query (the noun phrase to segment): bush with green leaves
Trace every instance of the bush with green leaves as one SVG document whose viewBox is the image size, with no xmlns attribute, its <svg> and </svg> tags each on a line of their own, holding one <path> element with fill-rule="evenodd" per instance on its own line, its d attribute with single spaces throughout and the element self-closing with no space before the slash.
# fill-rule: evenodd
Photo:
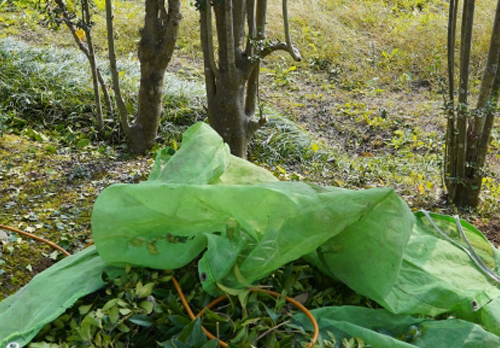
<svg viewBox="0 0 500 348">
<path fill-rule="evenodd" d="M 211 348 L 217 347 L 217 340 L 209 341 L 202 330 L 201 325 L 234 348 L 268 347 L 279 348 L 305 347 L 312 339 L 300 323 L 291 317 L 299 311 L 282 298 L 276 298 L 264 293 L 247 290 L 228 290 L 235 293 L 228 300 L 217 305 L 210 310 L 206 309 L 202 319 L 193 321 L 188 317 L 171 280 L 173 274 L 157 270 L 127 267 L 123 275 L 113 280 L 103 275 L 108 284 L 102 290 L 81 299 L 56 320 L 45 326 L 30 344 L 29 348 L 76 347 L 124 347 Z M 340 283 L 335 283 L 301 260 L 278 270 L 261 282 L 264 287 L 296 299 L 310 309 L 326 306 L 345 304 L 378 307 L 372 301 L 357 294 Z M 194 313 L 198 313 L 213 300 L 202 288 L 197 278 L 196 264 L 192 264 L 174 272 Z M 319 347 L 334 347 L 330 341 L 321 341 Z"/>
</svg>

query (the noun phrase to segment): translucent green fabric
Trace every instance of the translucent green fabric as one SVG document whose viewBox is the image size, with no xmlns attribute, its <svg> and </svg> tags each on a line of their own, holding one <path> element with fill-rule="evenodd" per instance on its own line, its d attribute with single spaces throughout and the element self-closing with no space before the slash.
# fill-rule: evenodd
<svg viewBox="0 0 500 348">
<path fill-rule="evenodd" d="M 201 254 L 199 265 L 200 279 L 205 290 L 213 295 L 221 293 L 219 285 L 241 289 L 246 283 L 255 283 L 288 262 L 303 257 L 322 271 L 382 305 L 387 311 L 365 314 L 390 325 L 417 325 L 420 321 L 406 315 L 435 315 L 451 312 L 463 319 L 483 325 L 489 332 L 470 322 L 462 320 L 429 322 L 422 343 L 434 334 L 446 341 L 453 332 L 468 330 L 472 333 L 451 341 L 454 347 L 469 347 L 471 342 L 480 347 L 489 347 L 490 342 L 498 342 L 500 315 L 500 290 L 497 284 L 478 267 L 460 245 L 465 245 L 457 231 L 457 223 L 451 217 L 432 215 L 431 220 L 420 213 L 414 215 L 391 188 L 357 191 L 312 185 L 301 182 L 280 182 L 267 171 L 231 155 L 227 146 L 208 125 L 200 123 L 191 127 L 184 135 L 181 149 L 172 156 L 168 149 L 159 153 L 148 180 L 138 184 L 117 184 L 106 188 L 96 200 L 92 217 L 92 228 L 97 250 L 86 251 L 62 261 L 39 275 L 17 294 L 0 303 L 0 342 L 4 345 L 13 338 L 22 337 L 21 342 L 27 342 L 47 321 L 55 318 L 78 298 L 102 286 L 101 273 L 107 269 L 117 272 L 126 264 L 163 269 L 179 269 Z M 349 335 L 362 335 L 374 347 L 407 347 L 411 344 L 381 336 L 370 323 L 351 315 L 350 321 L 338 320 L 338 308 L 324 308 L 315 312 L 324 317 L 324 325 L 334 327 Z M 473 227 L 463 222 L 457 222 L 487 267 L 495 271 L 498 267 L 498 251 Z M 14 312 L 19 319 L 10 321 Z"/>
</svg>

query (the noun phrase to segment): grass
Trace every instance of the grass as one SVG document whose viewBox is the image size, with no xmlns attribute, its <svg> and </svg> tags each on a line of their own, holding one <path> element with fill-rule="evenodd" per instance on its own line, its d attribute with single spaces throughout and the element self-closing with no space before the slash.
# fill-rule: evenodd
<svg viewBox="0 0 500 348">
<path fill-rule="evenodd" d="M 353 188 L 394 186 L 413 207 L 451 208 L 439 200 L 443 193 L 441 170 L 443 153 L 444 119 L 441 114 L 440 84 L 445 74 L 445 45 L 447 2 L 439 0 L 372 1 L 348 2 L 341 0 L 296 1 L 290 4 L 291 31 L 294 42 L 302 51 L 305 60 L 293 64 L 286 54 L 271 55 L 265 60 L 262 70 L 262 97 L 270 122 L 254 136 L 250 145 L 250 159 L 276 171 L 276 164 L 290 175 L 324 184 Z M 54 30 L 37 24 L 43 17 L 26 1 L 2 2 L 1 12 L 2 40 L 0 45 L 2 64 L 0 129 L 44 142 L 54 153 L 58 145 L 84 147 L 92 140 L 101 151 L 107 151 L 109 145 L 120 144 L 123 138 L 115 120 L 107 120 L 107 131 L 104 136 L 96 134 L 93 118 L 94 114 L 88 62 L 74 50 L 72 40 L 64 28 Z M 168 145 L 179 142 L 182 131 L 194 121 L 205 120 L 201 53 L 196 24 L 198 14 L 188 1 L 184 1 L 182 26 L 176 55 L 166 79 L 165 115 L 160 124 L 161 143 Z M 119 69 L 128 111 L 134 113 L 139 74 L 135 50 L 143 15 L 141 6 L 136 1 L 116 1 L 115 5 L 117 48 L 121 57 Z M 477 84 L 486 51 L 494 6 L 491 0 L 478 3 L 475 32 L 475 47 L 472 58 L 473 84 Z M 483 204 L 478 211 L 480 215 L 490 216 L 498 209 L 499 165 L 495 155 L 491 154 Z M 104 1 L 96 1 L 94 35 L 100 57 L 106 56 L 105 29 L 103 15 Z M 268 38 L 282 38 L 281 7 L 273 3 L 269 9 Z M 498 131 L 494 129 L 492 149 L 498 148 Z M 35 43 L 37 48 L 13 38 L 20 37 Z M 109 81 L 105 60 L 101 60 L 100 64 Z"/>
</svg>

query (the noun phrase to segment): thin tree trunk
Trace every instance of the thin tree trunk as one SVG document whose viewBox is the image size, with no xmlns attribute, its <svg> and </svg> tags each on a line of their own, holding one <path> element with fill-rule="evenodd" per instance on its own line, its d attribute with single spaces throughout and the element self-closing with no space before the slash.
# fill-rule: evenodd
<svg viewBox="0 0 500 348">
<path fill-rule="evenodd" d="M 489 146 L 491 133 L 495 115 L 495 104 L 491 104 L 495 98 L 494 83 L 499 71 L 498 67 L 498 63 L 500 59 L 500 0 L 497 3 L 494 26 L 491 36 L 488 57 L 486 67 L 483 76 L 475 114 L 474 131 L 468 141 L 474 141 L 474 144 L 468 147 L 468 160 L 469 166 L 466 179 L 467 183 L 463 201 L 464 205 L 474 207 L 478 205 L 483 176 L 483 170 Z"/>
<path fill-rule="evenodd" d="M 287 1 L 283 2 L 283 11 L 285 38 L 287 43 L 281 42 L 272 46 L 261 47 L 265 40 L 265 32 L 267 5 L 267 0 L 236 0 L 212 1 L 206 0 L 200 10 L 200 17 L 201 39 L 204 57 L 205 76 L 208 106 L 208 116 L 210 124 L 221 136 L 230 147 L 233 155 L 246 158 L 247 146 L 251 136 L 268 120 L 261 115 L 260 119 L 256 119 L 255 114 L 258 98 L 260 60 L 272 52 L 279 50 L 284 50 L 290 53 L 294 59 L 300 60 L 300 54 L 291 44 L 287 12 Z M 218 64 L 215 63 L 213 48 L 213 38 L 211 34 L 212 8 L 215 14 L 216 30 L 218 45 Z"/>
<path fill-rule="evenodd" d="M 455 77 L 455 71 L 454 67 L 455 63 L 456 24 L 457 18 L 458 0 L 450 0 L 448 31 L 448 83 L 449 85 L 448 90 L 447 121 L 446 143 L 445 160 L 445 182 L 449 192 L 449 197 L 454 197 L 456 186 L 456 162 L 454 157 L 456 152 L 455 115 L 455 105 L 454 101 L 455 95 L 454 81 Z"/>
<path fill-rule="evenodd" d="M 84 29 L 86 36 L 88 47 L 89 54 L 88 56 L 91 68 L 93 86 L 94 94 L 96 105 L 96 117 L 98 125 L 98 131 L 102 131 L 104 127 L 103 114 L 100 94 L 99 87 L 99 82 L 97 74 L 97 64 L 95 55 L 94 51 L 94 47 L 91 35 L 91 16 L 89 7 L 88 0 L 82 0 L 82 17 L 84 24 Z"/>
<path fill-rule="evenodd" d="M 466 156 L 468 132 L 467 133 L 468 101 L 469 65 L 472 39 L 472 32 L 474 12 L 474 0 L 465 0 L 464 4 L 462 24 L 462 35 L 460 62 L 460 79 L 459 88 L 458 111 L 457 128 L 458 132 L 457 141 L 455 147 L 457 163 L 456 190 L 453 199 L 455 204 L 462 206 L 464 201 L 464 195 L 466 187 Z"/>
<path fill-rule="evenodd" d="M 86 31 L 86 36 L 89 41 L 87 47 L 77 34 L 77 29 L 75 25 L 72 21 L 71 15 L 70 15 L 64 0 L 55 0 L 62 17 L 63 21 L 72 35 L 75 42 L 79 48 L 85 55 L 89 61 L 91 67 L 93 80 L 96 81 L 96 77 L 101 87 L 105 100 L 107 109 L 109 114 L 112 114 L 113 110 L 111 100 L 107 91 L 108 87 L 97 65 L 95 57 L 93 45 L 91 39 L 90 30 Z M 98 111 L 98 119 L 97 119 L 99 128 L 101 129 L 103 125 L 102 120 L 102 108 L 100 105 L 100 97 L 96 96 L 96 100 L 97 110 L 101 109 L 101 112 Z M 86 22 L 90 23 L 90 14 L 87 9 L 89 17 Z M 96 89 L 94 81 L 94 94 Z M 88 2 L 87 7 L 88 9 Z"/>
<path fill-rule="evenodd" d="M 216 92 L 216 77 L 218 76 L 219 72 L 215 62 L 213 43 L 212 18 L 211 4 L 211 0 L 206 0 L 205 6 L 205 14 L 201 13 L 200 24 L 201 43 L 203 52 L 205 76 L 205 85 L 208 105 L 211 105 Z"/>
<path fill-rule="evenodd" d="M 119 80 L 119 76 L 116 63 L 116 54 L 114 40 L 113 18 L 114 18 L 112 7 L 112 0 L 105 0 L 106 15 L 107 37 L 110 67 L 110 70 L 112 75 L 113 89 L 120 116 L 120 123 L 125 134 L 127 138 L 131 137 L 131 133 L 130 126 L 128 122 L 128 115 L 127 111 L 122 95 Z"/>
<path fill-rule="evenodd" d="M 454 136 L 453 121 L 451 116 L 456 113 L 448 110 L 447 148 L 446 167 L 449 178 L 447 184 L 451 199 L 458 207 L 476 207 L 479 202 L 479 196 L 484 175 L 483 170 L 490 141 L 491 132 L 493 125 L 500 81 L 500 0 L 498 0 L 486 66 L 483 76 L 475 112 L 470 113 L 467 101 L 470 53 L 472 34 L 472 27 L 474 12 L 474 0 L 465 0 L 463 9 L 462 28 L 462 37 L 460 61 L 460 76 L 458 118 L 457 124 L 458 136 L 455 143 L 453 140 Z M 453 15 L 457 1 L 450 2 L 449 51 L 449 70 L 450 88 L 449 92 L 450 104 L 453 100 L 453 75 L 452 66 L 454 62 L 453 55 L 454 43 L 453 30 L 455 25 Z M 457 181 L 453 182 L 453 170 L 456 170 Z"/>
<path fill-rule="evenodd" d="M 142 153 L 151 148 L 154 144 L 157 135 L 158 123 L 163 112 L 163 90 L 165 69 L 172 58 L 178 34 L 180 21 L 182 17 L 180 10 L 180 0 L 168 0 L 169 9 L 167 13 L 164 0 L 146 0 L 146 6 L 145 25 L 142 31 L 138 54 L 141 65 L 141 77 L 138 104 L 138 114 L 133 127 L 133 134 L 130 138 L 132 151 Z"/>
</svg>

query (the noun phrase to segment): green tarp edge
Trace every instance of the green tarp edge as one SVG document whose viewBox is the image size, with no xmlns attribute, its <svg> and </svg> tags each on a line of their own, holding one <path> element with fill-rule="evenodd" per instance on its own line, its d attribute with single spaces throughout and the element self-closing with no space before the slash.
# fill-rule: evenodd
<svg viewBox="0 0 500 348">
<path fill-rule="evenodd" d="M 452 348 L 496 348 L 500 346 L 500 337 L 485 330 L 479 325 L 459 319 L 436 320 L 420 318 L 407 315 L 399 315 L 393 314 L 384 309 L 373 309 L 350 306 L 342 306 L 338 307 L 326 307 L 313 310 L 312 313 L 318 322 L 320 329 L 320 340 L 330 340 L 328 333 L 334 334 L 337 341 L 341 341 L 344 337 L 358 337 L 373 348 L 407 348 L 411 347 Z M 312 326 L 309 319 L 301 313 L 296 315 L 294 319 L 301 323 L 307 331 L 312 331 Z M 403 339 L 409 341 L 404 343 Z"/>
<path fill-rule="evenodd" d="M 0 347 L 5 348 L 8 343 L 15 342 L 21 347 L 28 344 L 35 335 L 48 323 L 52 322 L 68 308 L 72 306 L 78 299 L 103 287 L 105 283 L 102 279 L 103 272 L 114 278 L 123 273 L 125 269 L 105 264 L 98 254 L 96 248 L 93 246 L 64 259 L 37 275 L 26 285 L 15 294 L 0 302 Z"/>
</svg>

